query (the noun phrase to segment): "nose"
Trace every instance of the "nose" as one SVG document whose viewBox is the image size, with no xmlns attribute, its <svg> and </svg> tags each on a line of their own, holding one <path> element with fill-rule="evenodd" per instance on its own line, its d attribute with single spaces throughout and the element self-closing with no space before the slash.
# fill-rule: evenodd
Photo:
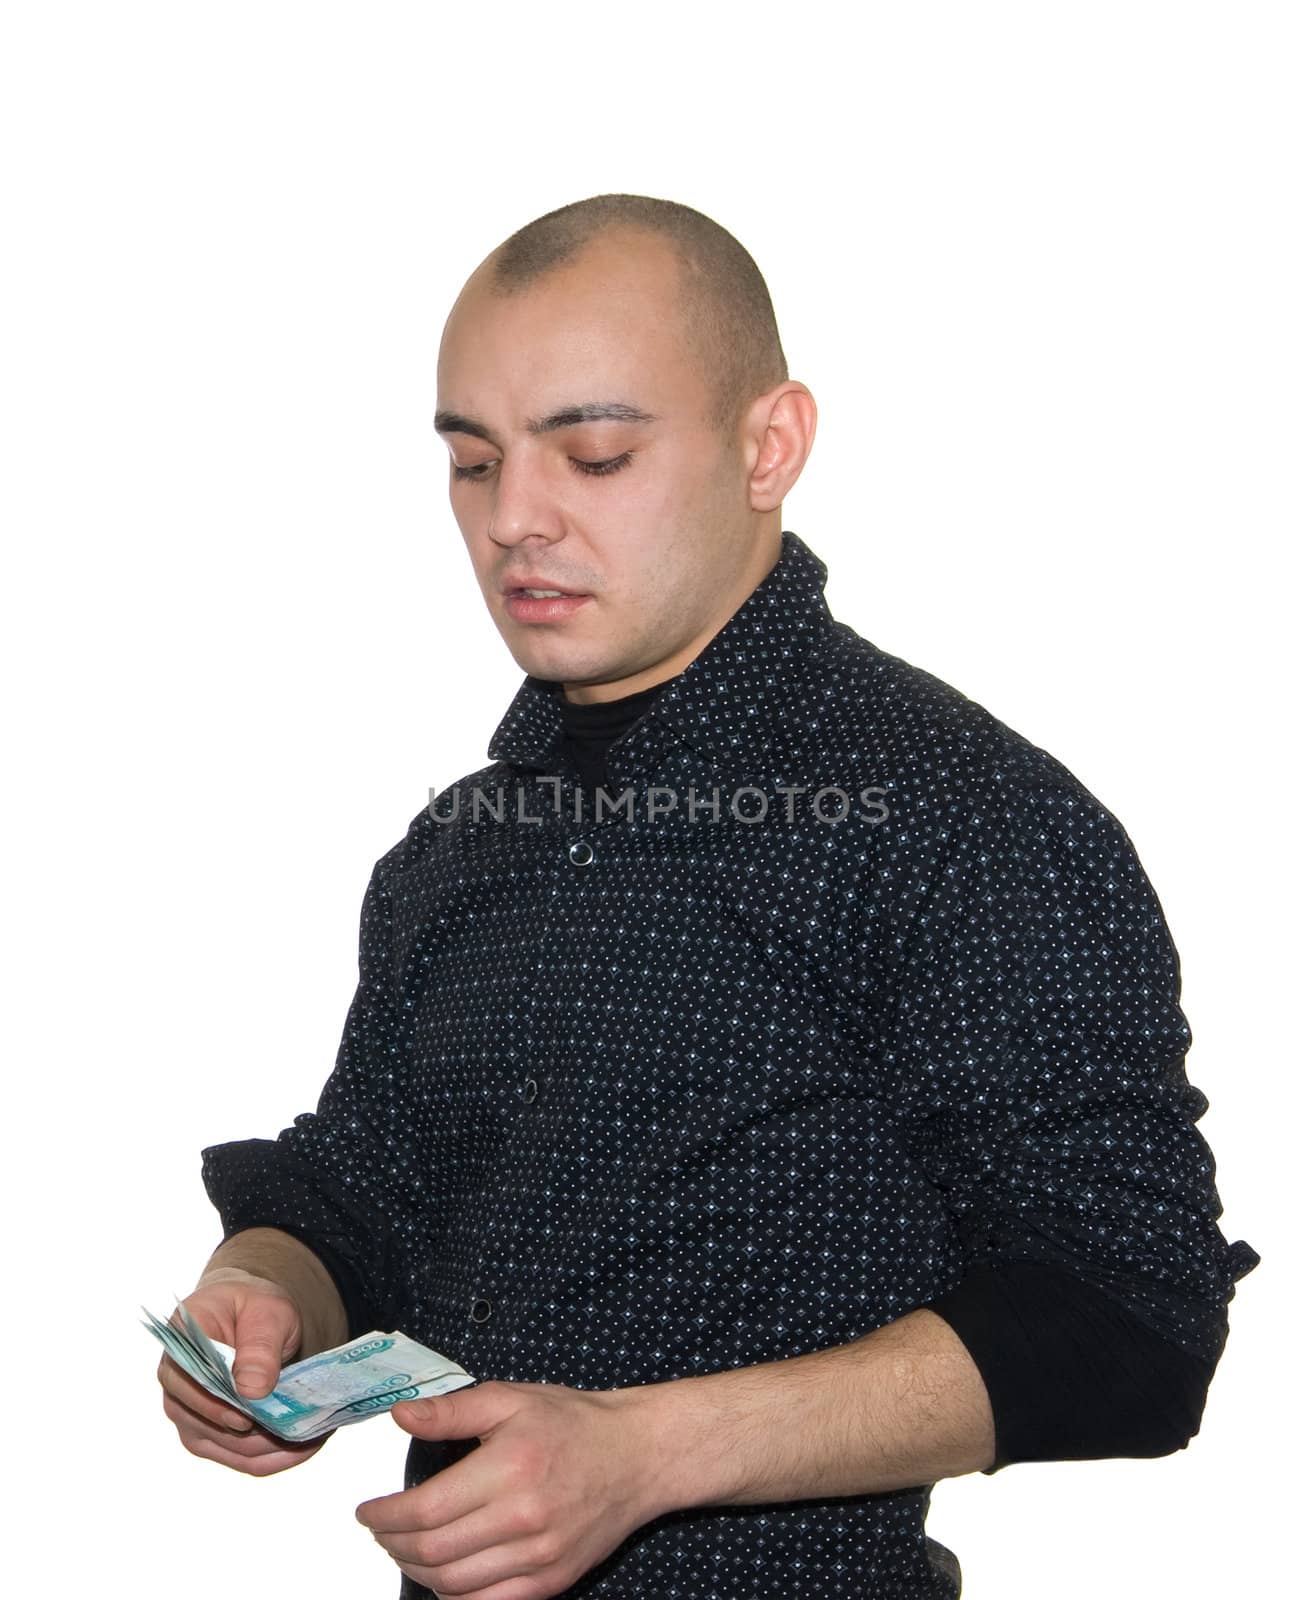
<svg viewBox="0 0 1309 1600">
<path fill-rule="evenodd" d="M 506 548 L 512 548 L 529 538 L 540 537 L 552 542 L 561 537 L 565 531 L 561 509 L 550 487 L 547 474 L 542 465 L 533 461 L 531 451 L 505 450 L 489 489 L 488 538 Z"/>
</svg>

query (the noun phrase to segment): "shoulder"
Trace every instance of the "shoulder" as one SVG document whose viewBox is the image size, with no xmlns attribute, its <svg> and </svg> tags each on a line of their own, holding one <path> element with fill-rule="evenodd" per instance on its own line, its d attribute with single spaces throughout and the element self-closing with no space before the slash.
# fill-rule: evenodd
<svg viewBox="0 0 1309 1600">
<path fill-rule="evenodd" d="M 809 714 L 803 736 L 812 754 L 876 764 L 888 780 L 913 794 L 929 809 L 973 798 L 1036 795 L 1076 802 L 1094 798 L 1063 763 L 954 686 L 929 671 L 881 649 L 843 623 L 834 623 L 823 644 L 806 662 Z"/>
<path fill-rule="evenodd" d="M 878 871 L 910 876 L 921 884 L 978 857 L 998 871 L 1004 861 L 1049 862 L 1064 872 L 1140 876 L 1140 864 L 1123 824 L 1063 762 L 939 676 L 884 651 L 846 625 L 834 623 L 824 643 L 807 661 L 809 715 L 802 732 L 810 768 L 840 774 L 855 790 L 875 784 L 884 792 L 885 823 L 865 835 L 869 859 Z"/>
<path fill-rule="evenodd" d="M 385 889 L 432 859 L 448 859 L 448 851 L 465 849 L 475 811 L 473 796 L 502 796 L 511 779 L 510 770 L 504 762 L 493 762 L 452 782 L 440 791 L 432 790 L 426 804 L 410 821 L 403 837 L 375 861 L 373 869 L 373 881 Z"/>
</svg>

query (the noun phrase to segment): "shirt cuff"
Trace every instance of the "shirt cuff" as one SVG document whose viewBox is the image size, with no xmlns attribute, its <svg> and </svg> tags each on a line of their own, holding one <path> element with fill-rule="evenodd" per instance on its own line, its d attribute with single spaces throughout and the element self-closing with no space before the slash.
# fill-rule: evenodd
<svg viewBox="0 0 1309 1600">
<path fill-rule="evenodd" d="M 388 1283 L 390 1263 L 371 1218 L 357 1212 L 357 1207 L 323 1175 L 311 1170 L 272 1141 L 252 1140 L 211 1147 L 203 1152 L 203 1177 L 207 1192 L 219 1214 L 226 1238 L 252 1227 L 274 1227 L 297 1238 L 317 1255 L 337 1285 L 347 1316 L 349 1338 L 395 1325 L 388 1299 L 377 1289 L 377 1280 Z"/>
<path fill-rule="evenodd" d="M 1147 1326 L 1110 1295 L 1065 1270 L 1045 1262 L 994 1258 L 975 1263 L 956 1287 L 925 1305 L 948 1322 L 967 1348 L 986 1385 L 994 1417 L 998 1452 L 988 1475 L 1018 1462 L 1162 1456 L 1184 1447 L 1198 1430 L 1215 1362 L 1190 1353 Z M 1219 1355 L 1226 1340 L 1225 1322 L 1218 1336 Z"/>
<path fill-rule="evenodd" d="M 377 1319 L 371 1312 L 362 1284 L 356 1271 L 333 1246 L 305 1229 L 271 1217 L 252 1214 L 224 1232 L 224 1239 L 251 1227 L 270 1227 L 293 1236 L 315 1254 L 331 1277 L 340 1296 L 347 1318 L 347 1343 L 373 1331 L 391 1331 L 377 1329 Z"/>
</svg>

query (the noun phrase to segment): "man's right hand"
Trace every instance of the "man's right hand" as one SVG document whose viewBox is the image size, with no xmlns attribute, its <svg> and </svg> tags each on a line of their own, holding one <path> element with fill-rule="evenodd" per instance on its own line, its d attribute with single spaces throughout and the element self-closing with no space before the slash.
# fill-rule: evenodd
<svg viewBox="0 0 1309 1600">
<path fill-rule="evenodd" d="M 253 1399 L 270 1393 L 284 1364 L 299 1351 L 303 1335 L 300 1312 L 292 1296 L 279 1284 L 237 1267 L 219 1267 L 208 1270 L 193 1293 L 182 1303 L 206 1334 L 235 1349 L 233 1372 L 238 1392 Z M 290 1444 L 261 1428 L 235 1408 L 215 1398 L 165 1355 L 158 1367 L 165 1415 L 176 1425 L 183 1446 L 191 1453 L 254 1476 L 270 1475 L 304 1461 L 322 1447 L 330 1433 L 302 1444 Z"/>
</svg>

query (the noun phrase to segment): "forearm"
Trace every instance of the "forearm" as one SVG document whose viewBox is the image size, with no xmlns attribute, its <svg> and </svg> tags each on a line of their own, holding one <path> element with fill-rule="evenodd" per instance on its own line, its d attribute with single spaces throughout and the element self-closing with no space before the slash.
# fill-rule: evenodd
<svg viewBox="0 0 1309 1600">
<path fill-rule="evenodd" d="M 994 1423 L 986 1387 L 967 1350 L 946 1321 L 921 1308 L 847 1344 L 780 1361 L 626 1391 L 646 1396 L 658 1478 L 652 1490 L 657 1512 L 700 1505 L 771 1503 L 797 1499 L 882 1493 L 986 1468 L 995 1458 Z"/>
<path fill-rule="evenodd" d="M 218 1269 L 236 1268 L 277 1283 L 291 1295 L 300 1313 L 303 1335 L 298 1356 L 302 1358 L 344 1343 L 348 1335 L 346 1310 L 332 1276 L 317 1255 L 298 1239 L 276 1228 L 255 1227 L 235 1233 L 215 1250 L 201 1276 L 201 1282 Z"/>
</svg>

